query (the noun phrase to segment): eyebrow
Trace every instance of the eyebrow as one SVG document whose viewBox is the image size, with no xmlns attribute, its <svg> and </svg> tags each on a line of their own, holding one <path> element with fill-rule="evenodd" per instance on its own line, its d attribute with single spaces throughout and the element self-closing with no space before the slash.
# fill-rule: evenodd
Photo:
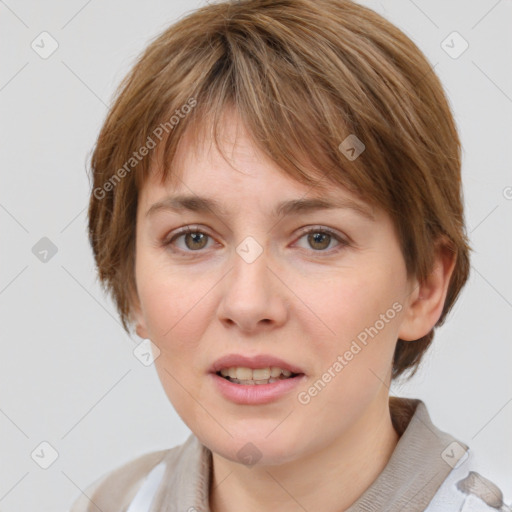
<svg viewBox="0 0 512 512">
<path fill-rule="evenodd" d="M 350 209 L 370 220 L 375 222 L 375 218 L 369 207 L 360 203 L 347 198 L 338 198 L 329 200 L 321 198 L 315 198 L 303 199 L 302 198 L 282 202 L 277 205 L 272 212 L 273 217 L 287 216 L 321 210 L 338 209 Z M 212 198 L 208 198 L 194 195 L 179 195 L 167 197 L 153 204 L 146 213 L 146 217 L 153 215 L 158 211 L 165 210 L 176 212 L 189 211 L 204 213 L 212 213 L 216 215 L 227 217 L 227 212 L 218 201 Z"/>
</svg>

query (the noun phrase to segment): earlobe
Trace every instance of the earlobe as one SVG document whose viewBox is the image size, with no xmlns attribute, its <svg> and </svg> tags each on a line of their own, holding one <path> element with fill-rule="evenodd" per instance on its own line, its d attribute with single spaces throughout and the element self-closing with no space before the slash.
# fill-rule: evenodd
<svg viewBox="0 0 512 512">
<path fill-rule="evenodd" d="M 148 337 L 146 327 L 137 322 L 136 327 L 136 332 L 138 336 L 144 339 L 147 339 Z"/>
<path fill-rule="evenodd" d="M 439 241 L 432 271 L 421 283 L 416 281 L 416 285 L 412 293 L 404 315 L 398 337 L 405 341 L 412 341 L 420 339 L 431 331 L 441 316 L 443 309 L 451 277 L 455 266 L 456 256 L 449 243 Z"/>
<path fill-rule="evenodd" d="M 132 318 L 136 326 L 135 329 L 137 335 L 142 338 L 145 339 L 149 337 L 148 334 L 144 317 L 138 299 L 135 299 L 132 303 Z"/>
</svg>

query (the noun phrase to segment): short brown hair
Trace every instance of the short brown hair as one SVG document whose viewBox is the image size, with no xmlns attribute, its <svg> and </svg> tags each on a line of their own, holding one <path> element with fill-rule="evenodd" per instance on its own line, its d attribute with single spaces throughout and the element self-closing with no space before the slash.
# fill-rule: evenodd
<svg viewBox="0 0 512 512">
<path fill-rule="evenodd" d="M 161 138 L 162 179 L 173 179 L 172 162 L 178 143 L 187 129 L 198 133 L 206 126 L 213 127 L 217 146 L 217 122 L 228 107 L 234 108 L 252 135 L 255 144 L 290 176 L 315 188 L 322 181 L 347 188 L 370 204 L 380 207 L 392 217 L 409 274 L 423 280 L 432 270 L 435 243 L 442 238 L 457 258 L 442 313 L 436 326 L 441 325 L 469 276 L 469 244 L 465 233 L 461 175 L 460 142 L 452 114 L 439 79 L 421 51 L 404 33 L 372 10 L 347 0 L 243 0 L 206 5 L 176 22 L 151 42 L 121 85 L 97 141 L 91 160 L 93 188 L 89 208 L 89 234 L 102 286 L 113 296 L 125 330 L 130 334 L 133 300 L 138 300 L 135 279 L 135 235 L 138 194 L 154 165 L 154 156 L 135 159 L 133 152 Z M 397 340 L 392 371 L 394 379 L 407 370 L 413 375 L 433 338 L 435 326 L 428 334 L 415 342 Z M 364 152 L 356 159 L 348 158 L 339 146 L 350 135 L 364 143 Z M 165 137 L 155 137 L 155 129 L 165 127 Z"/>
</svg>

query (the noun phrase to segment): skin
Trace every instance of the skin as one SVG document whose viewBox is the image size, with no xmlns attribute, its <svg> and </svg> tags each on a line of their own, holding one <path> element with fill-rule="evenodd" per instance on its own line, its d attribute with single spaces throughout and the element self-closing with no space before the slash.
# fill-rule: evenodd
<svg viewBox="0 0 512 512">
<path fill-rule="evenodd" d="M 408 276 L 392 222 L 385 212 L 373 208 L 374 221 L 350 209 L 321 210 L 274 219 L 269 212 L 282 200 L 316 196 L 321 194 L 283 174 L 276 165 L 257 150 L 235 113 L 226 114 L 221 142 L 230 162 L 223 159 L 209 139 L 196 147 L 187 135 L 181 142 L 173 167 L 180 177 L 175 184 L 160 185 L 154 174 L 140 191 L 136 233 L 136 279 L 138 296 L 133 310 L 139 336 L 151 339 L 161 352 L 154 364 L 166 393 L 182 420 L 213 454 L 213 478 L 210 490 L 210 505 L 212 512 L 259 511 L 278 507 L 280 511 L 317 510 L 336 512 L 347 509 L 373 482 L 388 461 L 399 439 L 391 423 L 388 400 L 393 352 L 397 339 L 414 340 L 428 333 L 440 317 L 454 263 L 448 252 L 440 249 L 432 275 L 422 283 Z M 217 358 L 228 353 L 274 355 L 301 367 L 307 378 L 303 386 L 266 405 L 239 405 L 226 400 L 212 384 L 208 369 Z M 403 307 L 308 404 L 299 403 L 297 393 L 308 389 L 349 347 L 359 333 L 376 322 L 396 301 Z M 151 204 L 176 193 L 187 193 L 216 198 L 226 210 L 226 216 L 204 213 L 161 210 L 147 217 Z M 248 235 L 256 239 L 264 252 L 249 264 L 235 250 Z M 298 230 L 304 227 L 333 229 L 348 246 L 328 237 L 316 243 Z M 254 466 L 244 466 L 236 454 L 249 441 L 258 448 L 261 458 Z M 201 241 L 182 234 L 171 247 L 164 245 L 179 228 L 186 225 L 209 236 Z M 357 199 L 345 190 L 331 185 L 321 197 Z"/>
</svg>

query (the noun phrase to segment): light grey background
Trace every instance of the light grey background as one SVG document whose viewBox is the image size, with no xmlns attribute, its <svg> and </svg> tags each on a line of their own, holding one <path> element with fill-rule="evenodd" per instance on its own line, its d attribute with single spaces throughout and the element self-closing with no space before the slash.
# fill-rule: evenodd
<svg viewBox="0 0 512 512">
<path fill-rule="evenodd" d="M 182 443 L 190 433 L 167 400 L 153 366 L 145 367 L 131 353 L 140 339 L 129 339 L 122 329 L 111 301 L 104 297 L 96 281 L 93 260 L 85 229 L 89 184 L 85 168 L 115 88 L 149 40 L 180 16 L 204 4 L 203 0 L 141 2 L 113 0 L 24 2 L 10 0 L 0 1 L 1 63 L 0 67 L 1 171 L 0 204 L 1 245 L 0 274 L 1 350 L 0 365 L 0 511 L 9 512 L 40 510 L 65 511 L 84 488 L 105 472 L 141 454 Z M 392 386 L 392 394 L 422 398 L 428 405 L 434 423 L 470 445 L 480 458 L 485 476 L 499 484 L 512 503 L 512 330 L 510 322 L 512 310 L 512 174 L 511 170 L 512 70 L 512 2 L 508 0 L 454 1 L 392 0 L 363 2 L 403 29 L 427 55 L 444 84 L 456 117 L 464 148 L 463 175 L 468 228 L 474 249 L 471 278 L 445 326 L 438 333 L 421 371 L 407 386 Z M 48 31 L 60 46 L 48 59 L 42 59 L 30 46 L 42 31 Z M 440 45 L 455 30 L 469 43 L 469 48 L 455 60 Z M 44 264 L 31 250 L 45 236 L 57 247 L 57 253 Z M 42 443 L 48 442 L 58 451 L 58 459 L 45 471 L 31 458 L 43 462 L 52 454 Z"/>
</svg>

